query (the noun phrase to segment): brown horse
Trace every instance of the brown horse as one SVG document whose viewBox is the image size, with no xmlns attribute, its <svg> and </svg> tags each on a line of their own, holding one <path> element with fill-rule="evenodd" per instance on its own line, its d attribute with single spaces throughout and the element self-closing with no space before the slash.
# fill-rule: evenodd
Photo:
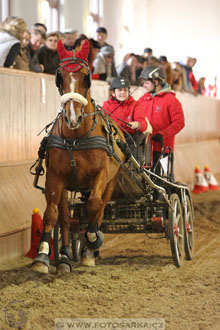
<svg viewBox="0 0 220 330">
<path fill-rule="evenodd" d="M 117 138 L 124 141 L 123 133 L 98 109 L 91 98 L 90 92 L 91 78 L 87 60 L 89 49 L 89 42 L 85 40 L 80 50 L 75 52 L 67 51 L 60 40 L 58 44 L 58 51 L 61 63 L 56 76 L 56 82 L 61 94 L 61 110 L 47 139 L 47 170 L 45 188 L 47 205 L 44 215 L 44 229 L 38 250 L 38 254 L 32 265 L 32 270 L 47 273 L 49 269 L 50 241 L 52 231 L 58 219 L 61 228 L 62 244 L 60 252 L 61 257 L 59 267 L 65 269 L 71 270 L 70 256 L 68 251 L 69 229 L 68 190 L 86 192 L 90 195 L 87 202 L 88 216 L 88 227 L 85 237 L 87 246 L 82 257 L 82 263 L 86 265 L 93 264 L 94 255 L 93 251 L 99 249 L 103 242 L 103 235 L 99 230 L 102 220 L 105 207 L 112 195 L 120 166 L 125 160 L 125 156 L 118 147 L 116 142 Z"/>
</svg>

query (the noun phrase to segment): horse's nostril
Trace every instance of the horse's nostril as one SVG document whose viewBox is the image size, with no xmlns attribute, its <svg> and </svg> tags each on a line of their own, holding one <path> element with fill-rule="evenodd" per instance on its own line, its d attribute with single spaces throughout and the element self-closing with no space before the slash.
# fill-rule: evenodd
<svg viewBox="0 0 220 330">
<path fill-rule="evenodd" d="M 79 116 L 78 119 L 78 123 L 81 123 L 82 122 L 83 116 Z"/>
</svg>

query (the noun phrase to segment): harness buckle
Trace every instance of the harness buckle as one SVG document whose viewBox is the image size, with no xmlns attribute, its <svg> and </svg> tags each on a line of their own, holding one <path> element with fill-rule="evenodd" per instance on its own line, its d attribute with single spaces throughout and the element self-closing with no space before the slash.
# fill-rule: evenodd
<svg viewBox="0 0 220 330">
<path fill-rule="evenodd" d="M 76 165 L 76 163 L 74 159 L 73 159 L 71 160 L 70 161 L 71 167 L 75 167 Z"/>
</svg>

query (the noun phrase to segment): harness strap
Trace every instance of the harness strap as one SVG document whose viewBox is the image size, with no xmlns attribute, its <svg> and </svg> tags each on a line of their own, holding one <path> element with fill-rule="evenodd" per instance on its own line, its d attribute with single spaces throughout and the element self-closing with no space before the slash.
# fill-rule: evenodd
<svg viewBox="0 0 220 330">
<path fill-rule="evenodd" d="M 79 190 L 78 179 L 76 167 L 76 163 L 74 159 L 72 150 L 71 149 L 67 149 L 69 153 L 70 159 L 70 163 L 72 171 L 74 182 L 76 186 L 76 189 Z"/>
<path fill-rule="evenodd" d="M 107 141 L 105 137 L 99 136 L 94 136 L 86 138 L 80 139 L 72 139 L 60 137 L 61 136 L 50 135 L 48 138 L 47 145 L 47 149 L 52 148 L 58 148 L 66 150 L 76 151 L 76 150 L 97 149 L 104 149 L 110 157 L 112 154 L 112 150 L 111 146 L 107 144 Z"/>
</svg>

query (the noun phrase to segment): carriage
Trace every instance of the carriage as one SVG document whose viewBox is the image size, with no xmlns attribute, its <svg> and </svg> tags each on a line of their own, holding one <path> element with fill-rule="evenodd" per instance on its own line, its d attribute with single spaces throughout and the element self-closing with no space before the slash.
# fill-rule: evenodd
<svg viewBox="0 0 220 330">
<path fill-rule="evenodd" d="M 186 255 L 187 260 L 192 259 L 194 247 L 193 220 L 194 216 L 191 195 L 187 186 L 174 180 L 173 167 L 173 154 L 171 148 L 168 155 L 166 149 L 162 151 L 160 158 L 156 165 L 152 167 L 151 136 L 147 134 L 144 146 L 143 161 L 139 162 L 132 155 L 123 137 L 110 118 L 107 119 L 101 108 L 93 102 L 88 94 L 90 83 L 86 63 L 82 58 L 82 54 L 68 58 L 60 42 L 61 66 L 56 78 L 57 87 L 64 93 L 61 97 L 63 108 L 54 122 L 48 136 L 42 141 L 35 173 L 34 186 L 45 192 L 45 188 L 38 185 L 38 180 L 42 170 L 42 162 L 46 157 L 47 165 L 46 192 L 47 206 L 44 216 L 45 229 L 37 257 L 33 263 L 34 270 L 45 272 L 49 267 L 49 245 L 51 232 L 54 228 L 54 252 L 57 265 L 66 265 L 71 268 L 73 262 L 81 261 L 90 255 L 94 260 L 103 241 L 103 233 L 150 233 L 169 240 L 174 264 L 179 268 L 182 264 Z M 75 81 L 79 74 L 82 84 L 87 85 L 82 92 L 74 93 L 69 90 L 63 82 L 68 80 L 68 87 L 74 81 L 68 78 L 73 71 Z M 75 103 L 80 104 L 78 117 L 75 109 L 73 124 L 70 119 Z M 68 165 L 61 169 L 57 170 L 64 158 Z M 82 131 L 82 123 L 91 121 L 86 130 Z M 82 157 L 84 161 L 89 160 L 82 170 Z M 84 107 L 88 108 L 87 99 L 91 109 L 84 112 Z M 100 123 L 100 127 L 97 134 L 96 128 Z M 85 98 L 81 96 L 84 92 Z"/>
</svg>

